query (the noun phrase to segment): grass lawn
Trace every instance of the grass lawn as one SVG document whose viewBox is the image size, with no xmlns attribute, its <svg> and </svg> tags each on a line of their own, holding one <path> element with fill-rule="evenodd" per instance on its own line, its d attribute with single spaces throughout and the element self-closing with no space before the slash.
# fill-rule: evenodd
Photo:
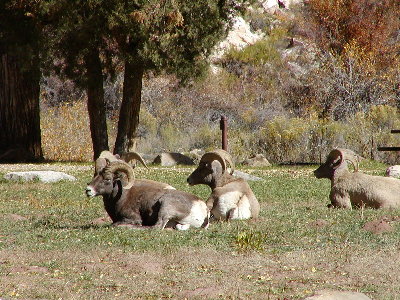
<svg viewBox="0 0 400 300">
<path fill-rule="evenodd" d="M 120 227 L 112 228 L 104 210 L 101 197 L 86 199 L 84 190 L 93 173 L 92 166 L 83 164 L 0 165 L 0 298 L 11 299 L 234 299 L 301 299 L 323 289 L 359 291 L 374 299 L 400 299 L 400 210 L 340 210 L 327 208 L 330 185 L 328 180 L 317 180 L 311 175 L 316 166 L 276 166 L 263 169 L 240 169 L 264 179 L 250 184 L 260 202 L 262 211 L 259 220 L 212 223 L 208 230 L 194 229 L 184 232 L 168 230 L 136 230 Z M 207 186 L 188 187 L 185 180 L 193 168 L 167 168 L 149 167 L 151 169 L 137 168 L 136 177 L 162 181 L 206 199 L 210 192 Z M 49 184 L 37 182 L 25 183 L 9 183 L 2 177 L 7 171 L 49 169 L 66 172 L 76 177 L 78 181 Z M 362 229 L 366 223 L 383 219 L 393 229 L 379 234 Z M 385 169 L 384 165 L 364 161 L 360 167 L 360 171 L 382 175 Z"/>
</svg>

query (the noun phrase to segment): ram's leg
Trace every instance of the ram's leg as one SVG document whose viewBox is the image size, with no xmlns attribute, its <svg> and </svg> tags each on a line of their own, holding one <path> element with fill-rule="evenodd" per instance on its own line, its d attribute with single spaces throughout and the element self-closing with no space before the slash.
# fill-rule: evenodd
<svg viewBox="0 0 400 300">
<path fill-rule="evenodd" d="M 208 229 L 210 222 L 211 216 L 209 215 L 211 215 L 209 211 L 207 212 L 207 216 L 204 220 L 203 224 L 201 226 L 202 228 L 207 229 Z"/>
<path fill-rule="evenodd" d="M 207 199 L 206 204 L 206 205 L 209 211 L 211 211 L 213 209 L 214 205 L 214 197 L 211 196 Z"/>
<path fill-rule="evenodd" d="M 170 219 L 169 217 L 161 215 L 160 213 L 159 216 L 159 217 L 155 225 L 153 226 L 157 228 L 163 229 L 165 228 Z"/>
<path fill-rule="evenodd" d="M 350 196 L 346 194 L 336 193 L 332 193 L 330 194 L 331 204 L 327 206 L 331 208 L 345 208 L 352 209 L 351 201 L 350 200 Z"/>
<path fill-rule="evenodd" d="M 167 226 L 171 227 L 172 226 L 170 225 L 175 226 L 173 219 L 172 221 L 173 218 L 169 212 L 169 208 L 168 201 L 161 201 L 161 205 L 158 214 L 158 219 L 155 225 L 155 227 L 157 227 L 163 229 Z"/>
<path fill-rule="evenodd" d="M 227 219 L 228 221 L 234 218 L 235 216 L 235 212 L 237 216 L 237 213 L 236 212 L 238 208 L 237 207 L 235 208 L 230 209 L 227 213 Z"/>
<path fill-rule="evenodd" d="M 138 226 L 138 227 L 142 225 L 142 220 L 140 215 L 138 214 L 133 214 L 128 218 L 125 217 L 120 220 L 113 223 L 112 226 L 130 226 L 128 225 L 134 226 Z"/>
</svg>

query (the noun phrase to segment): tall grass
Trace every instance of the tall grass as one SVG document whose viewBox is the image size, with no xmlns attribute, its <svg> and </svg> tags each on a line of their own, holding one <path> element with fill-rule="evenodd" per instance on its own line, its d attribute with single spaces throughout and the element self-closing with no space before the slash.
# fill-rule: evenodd
<svg viewBox="0 0 400 300">
<path fill-rule="evenodd" d="M 315 113 L 308 116 L 288 118 L 282 117 L 276 117 L 271 120 L 266 120 L 260 128 L 252 129 L 245 125 L 232 127 L 228 129 L 229 150 L 238 162 L 252 154 L 263 153 L 272 163 L 287 163 L 318 162 L 323 161 L 332 148 L 337 147 L 349 148 L 367 158 L 393 163 L 398 159 L 398 154 L 394 152 L 377 152 L 377 146 L 395 146 L 400 144 L 400 135 L 391 134 L 389 130 L 400 127 L 397 108 L 383 105 L 373 107 L 366 113 L 359 112 L 345 121 L 337 121 L 318 118 Z M 86 106 L 81 101 L 73 104 L 65 104 L 59 107 L 48 107 L 42 110 L 41 118 L 42 141 L 45 158 L 49 160 L 60 161 L 92 161 L 92 147 Z M 141 124 L 140 131 L 145 133 L 138 141 L 138 151 L 144 153 L 157 153 L 163 151 L 170 151 L 187 152 L 194 148 L 202 148 L 206 150 L 220 147 L 220 131 L 217 124 L 209 124 L 207 120 L 199 121 L 199 124 L 192 124 L 185 126 L 178 122 L 166 122 L 162 115 L 153 115 L 144 107 L 141 113 Z M 110 148 L 112 148 L 116 130 L 116 119 L 108 120 Z"/>
</svg>

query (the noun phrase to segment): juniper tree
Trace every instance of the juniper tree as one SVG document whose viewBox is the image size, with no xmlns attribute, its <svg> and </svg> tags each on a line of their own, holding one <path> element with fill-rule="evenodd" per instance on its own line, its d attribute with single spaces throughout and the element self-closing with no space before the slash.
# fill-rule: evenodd
<svg viewBox="0 0 400 300">
<path fill-rule="evenodd" d="M 200 74 L 206 66 L 206 59 L 217 42 L 226 32 L 235 13 L 242 8 L 239 1 L 190 1 L 140 0 L 132 1 L 110 0 L 64 0 L 49 2 L 49 11 L 62 11 L 63 15 L 53 24 L 52 37 L 55 43 L 51 45 L 53 56 L 57 58 L 59 70 L 64 74 L 73 79 L 87 89 L 88 99 L 88 106 L 95 158 L 103 150 L 108 149 L 106 118 L 104 106 L 104 93 L 102 83 L 105 76 L 114 75 L 119 65 L 124 68 L 124 76 L 123 96 L 120 112 L 117 137 L 114 149 L 115 154 L 130 151 L 134 146 L 135 133 L 138 125 L 141 100 L 142 80 L 146 71 L 162 72 L 175 74 L 183 81 Z"/>
<path fill-rule="evenodd" d="M 39 82 L 40 78 L 39 61 L 39 51 L 41 26 L 33 13 L 37 7 L 37 1 L 19 1 L 7 0 L 0 2 L 0 161 L 11 161 L 15 162 L 37 160 L 42 159 L 39 111 Z"/>
</svg>

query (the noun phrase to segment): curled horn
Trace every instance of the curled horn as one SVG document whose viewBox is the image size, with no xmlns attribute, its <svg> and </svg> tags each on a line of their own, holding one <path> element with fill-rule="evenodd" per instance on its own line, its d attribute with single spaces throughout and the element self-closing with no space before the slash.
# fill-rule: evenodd
<svg viewBox="0 0 400 300">
<path fill-rule="evenodd" d="M 122 154 L 121 159 L 126 162 L 128 163 L 133 159 L 140 161 L 144 167 L 148 168 L 145 162 L 142 157 L 141 157 L 139 153 L 135 152 L 130 152 Z"/>
<path fill-rule="evenodd" d="M 122 172 L 126 174 L 128 182 L 123 188 L 125 189 L 129 189 L 133 186 L 134 178 L 134 174 L 133 169 L 130 165 L 125 162 L 121 161 L 115 161 L 113 162 L 107 166 L 104 172 L 111 175 L 115 173 L 116 172 Z"/>
<path fill-rule="evenodd" d="M 359 162 L 361 161 L 362 157 L 361 157 L 351 150 L 347 149 L 338 148 L 337 150 L 339 150 L 342 154 L 344 159 L 348 161 L 352 164 L 354 168 L 354 172 L 357 172 L 359 167 Z"/>
<path fill-rule="evenodd" d="M 231 170 L 231 174 L 233 174 L 234 170 L 234 164 L 232 158 L 230 154 L 224 150 L 220 149 L 211 152 L 207 152 L 202 156 L 201 161 L 211 161 L 216 160 L 220 162 L 221 163 L 223 172 L 225 172 L 225 171 L 227 167 L 226 163 L 230 164 Z"/>
<path fill-rule="evenodd" d="M 99 174 L 107 165 L 107 162 L 113 162 L 118 160 L 110 151 L 104 150 L 106 151 L 102 151 L 98 158 L 96 159 L 95 164 L 95 174 Z"/>
<path fill-rule="evenodd" d="M 99 157 L 99 158 L 103 158 L 109 161 L 110 162 L 118 161 L 118 158 L 109 151 L 105 150 L 106 151 L 102 151 Z"/>
</svg>

